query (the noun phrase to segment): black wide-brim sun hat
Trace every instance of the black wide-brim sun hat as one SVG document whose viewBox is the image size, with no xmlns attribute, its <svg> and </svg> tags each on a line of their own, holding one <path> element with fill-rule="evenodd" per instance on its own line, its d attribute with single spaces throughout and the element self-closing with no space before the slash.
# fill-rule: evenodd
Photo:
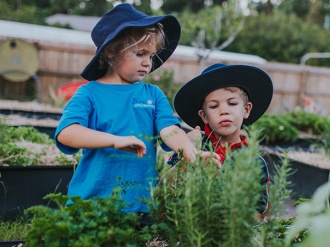
<svg viewBox="0 0 330 247">
<path fill-rule="evenodd" d="M 177 113 L 182 120 L 191 127 L 194 128 L 199 125 L 203 131 L 204 127 L 204 123 L 198 114 L 198 110 L 202 109 L 202 102 L 208 94 L 215 90 L 226 87 L 238 87 L 244 89 L 249 96 L 249 100 L 253 106 L 248 118 L 243 120 L 243 125 L 250 125 L 262 116 L 268 108 L 271 102 L 273 94 L 273 84 L 269 75 L 262 70 L 256 67 L 245 65 L 235 65 L 215 64 L 206 69 L 198 76 L 186 83 L 177 93 L 174 99 L 174 106 Z"/>
<path fill-rule="evenodd" d="M 93 41 L 97 48 L 95 55 L 80 75 L 87 80 L 96 80 L 104 76 L 107 70 L 99 68 L 99 57 L 105 46 L 115 38 L 119 33 L 125 29 L 135 27 L 145 27 L 152 26 L 158 23 L 162 23 L 166 39 L 166 47 L 159 52 L 153 59 L 153 66 L 150 72 L 154 71 L 159 67 L 172 55 L 178 44 L 181 33 L 181 28 L 177 18 L 172 15 L 156 16 L 149 16 L 135 9 L 131 4 L 126 3 L 124 4 L 120 4 L 113 8 L 103 15 L 92 31 L 91 36 Z"/>
</svg>

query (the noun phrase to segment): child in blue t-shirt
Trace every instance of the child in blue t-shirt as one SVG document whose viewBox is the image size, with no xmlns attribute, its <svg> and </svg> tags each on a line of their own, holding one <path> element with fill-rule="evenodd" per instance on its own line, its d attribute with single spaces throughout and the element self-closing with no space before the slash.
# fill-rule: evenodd
<svg viewBox="0 0 330 247">
<path fill-rule="evenodd" d="M 149 16 L 136 10 L 129 4 L 119 4 L 103 16 L 94 28 L 91 35 L 97 49 L 95 55 L 80 75 L 90 82 L 80 86 L 64 108 L 55 136 L 57 147 L 66 154 L 74 154 L 82 147 L 82 157 L 69 185 L 68 196 L 80 196 L 83 200 L 95 197 L 109 197 L 114 188 L 120 187 L 124 188 L 123 199 L 130 205 L 122 211 L 143 213 L 148 212 L 148 208 L 140 199 L 150 198 L 150 187 L 157 185 L 158 175 L 156 168 L 156 157 L 157 137 L 160 136 L 163 148 L 168 151 L 172 150 L 176 152 L 181 149 L 186 160 L 194 161 L 198 152 L 185 133 L 180 127 L 179 120 L 173 115 L 173 111 L 164 93 L 156 86 L 142 82 L 144 77 L 162 65 L 173 53 L 179 41 L 181 29 L 177 20 L 173 15 L 157 16 Z M 210 152 L 200 152 L 201 157 L 209 158 Z M 212 156 L 217 159 L 217 155 Z"/>
</svg>

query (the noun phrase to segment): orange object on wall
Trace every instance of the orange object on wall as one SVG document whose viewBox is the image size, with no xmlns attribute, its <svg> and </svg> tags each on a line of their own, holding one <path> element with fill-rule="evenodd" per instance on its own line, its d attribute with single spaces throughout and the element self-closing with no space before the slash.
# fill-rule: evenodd
<svg viewBox="0 0 330 247">
<path fill-rule="evenodd" d="M 57 95 L 62 95 L 64 96 L 66 101 L 67 101 L 71 98 L 78 88 L 80 86 L 89 82 L 86 80 L 82 80 L 80 81 L 79 81 L 67 83 L 59 87 L 56 92 Z"/>
</svg>

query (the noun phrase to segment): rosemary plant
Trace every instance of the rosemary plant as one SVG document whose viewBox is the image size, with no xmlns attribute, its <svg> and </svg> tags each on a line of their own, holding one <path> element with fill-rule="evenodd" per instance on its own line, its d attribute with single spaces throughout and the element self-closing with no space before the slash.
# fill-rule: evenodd
<svg viewBox="0 0 330 247">
<path fill-rule="evenodd" d="M 227 153 L 227 157 L 220 170 L 212 160 L 207 161 L 198 159 L 194 164 L 183 160 L 177 163 L 175 167 L 165 173 L 161 181 L 161 185 L 153 191 L 153 205 L 152 210 L 161 236 L 168 242 L 169 246 L 194 246 L 198 247 L 207 246 L 226 246 L 230 247 L 241 246 L 268 246 L 268 235 L 261 227 L 270 229 L 274 226 L 269 223 L 264 225 L 256 218 L 256 210 L 262 189 L 260 184 L 261 174 L 261 167 L 259 161 L 259 148 L 256 134 L 250 137 L 249 146 Z M 285 164 L 280 169 L 273 182 L 279 183 L 271 190 L 276 190 L 269 196 L 276 207 L 270 211 L 271 215 L 277 215 L 279 205 L 289 194 L 285 180 L 288 172 L 288 168 Z M 283 244 L 283 240 L 275 239 L 273 243 L 277 241 Z M 271 216 L 268 222 L 273 221 Z"/>
</svg>

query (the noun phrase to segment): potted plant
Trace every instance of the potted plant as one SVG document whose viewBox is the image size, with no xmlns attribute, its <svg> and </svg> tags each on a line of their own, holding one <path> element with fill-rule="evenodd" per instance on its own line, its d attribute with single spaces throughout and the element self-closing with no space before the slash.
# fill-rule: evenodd
<svg viewBox="0 0 330 247">
<path fill-rule="evenodd" d="M 33 205 L 48 204 L 53 207 L 53 204 L 42 199 L 46 195 L 50 193 L 62 193 L 66 194 L 68 184 L 73 174 L 75 166 L 78 162 L 80 155 L 72 156 L 68 156 L 60 153 L 56 147 L 54 142 L 48 135 L 41 133 L 33 127 L 15 127 L 6 125 L 4 122 L 0 122 L 0 130 L 2 134 L 0 139 L 0 218 L 5 221 L 14 219 L 22 215 L 25 209 Z"/>
</svg>

